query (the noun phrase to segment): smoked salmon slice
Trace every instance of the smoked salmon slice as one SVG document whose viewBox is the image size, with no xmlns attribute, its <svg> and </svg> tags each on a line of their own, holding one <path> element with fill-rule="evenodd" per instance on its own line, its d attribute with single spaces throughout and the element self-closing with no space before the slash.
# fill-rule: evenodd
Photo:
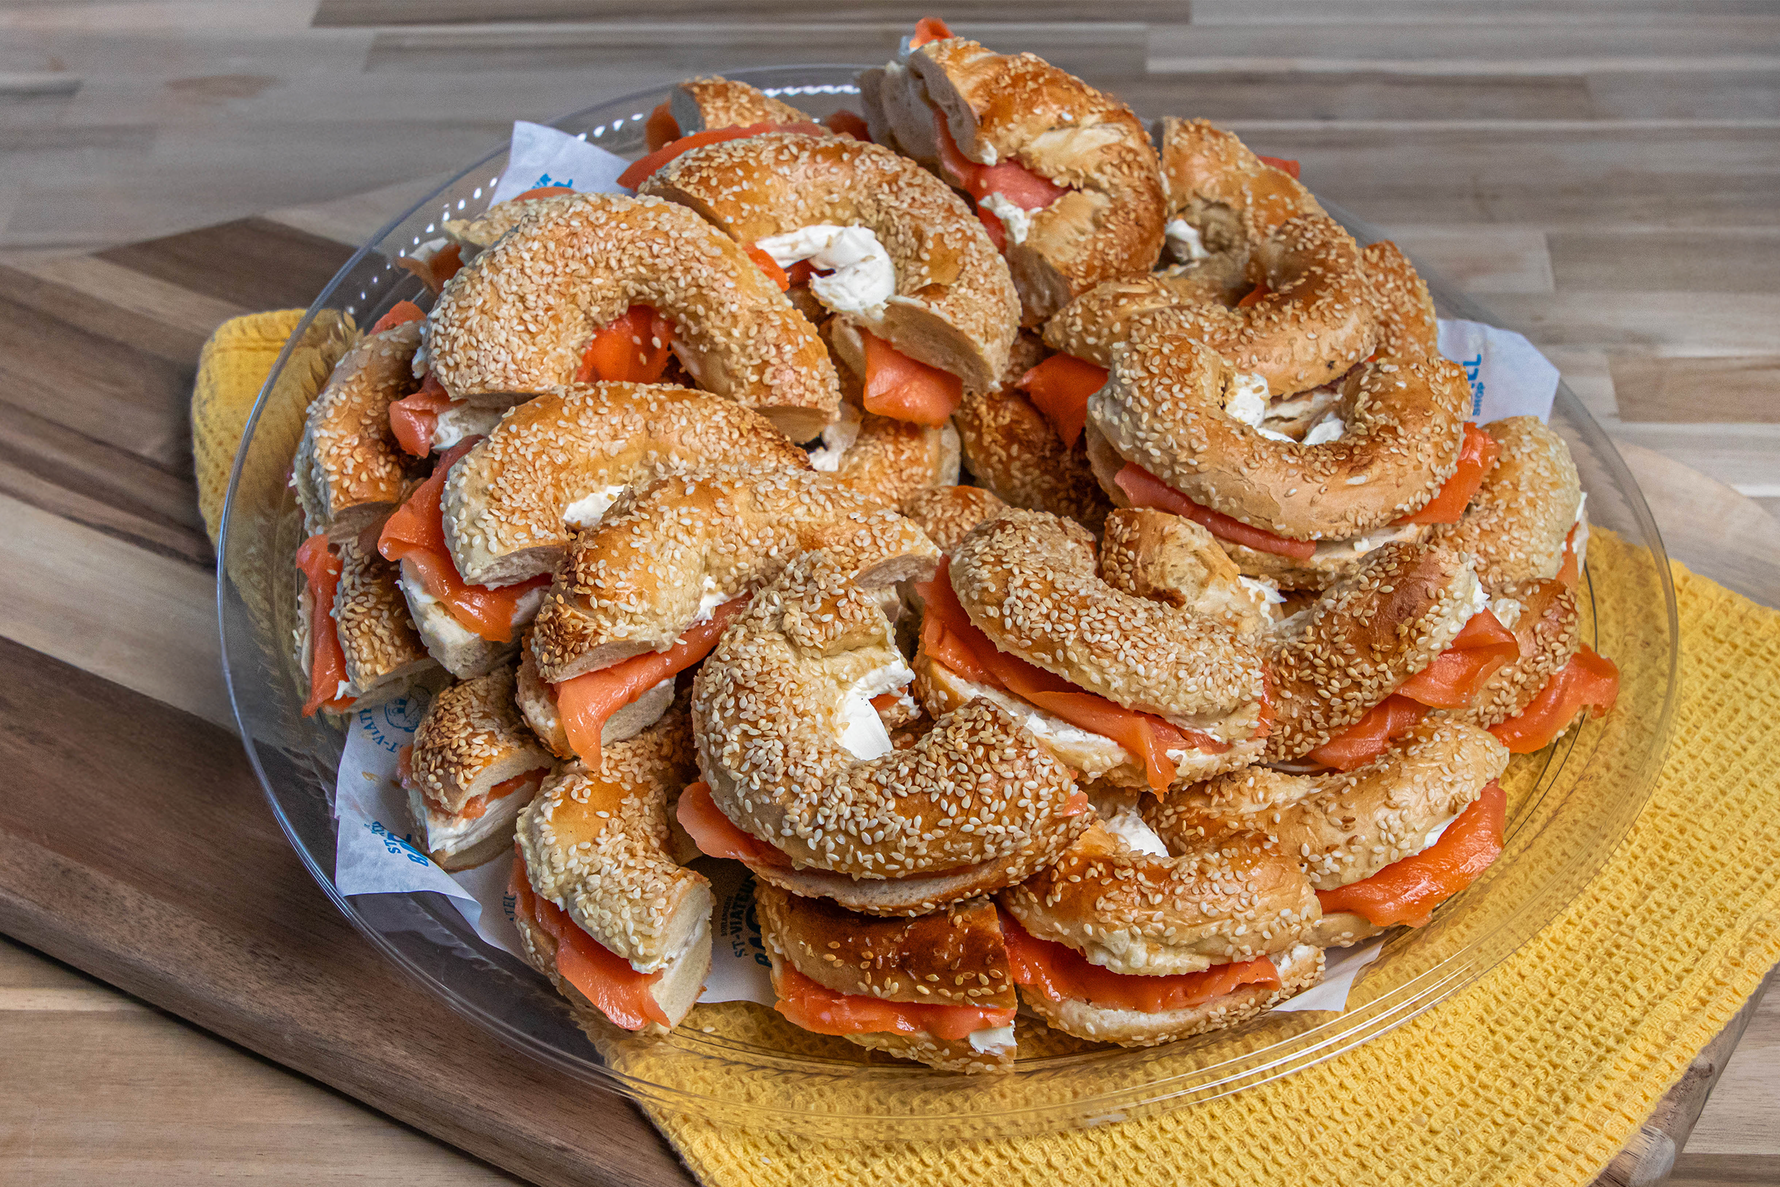
<svg viewBox="0 0 1780 1187">
<path fill-rule="evenodd" d="M 1434 908 L 1475 881 L 1494 861 L 1502 849 L 1507 797 L 1493 779 L 1484 789 L 1479 799 L 1466 808 L 1431 846 L 1421 852 L 1388 865 L 1370 877 L 1333 890 L 1316 892 L 1324 914 L 1352 912 L 1378 927 L 1406 924 L 1419 927 L 1427 923 Z"/>
<path fill-rule="evenodd" d="M 312 716 L 321 707 L 338 713 L 350 706 L 355 698 L 336 698 L 334 692 L 347 678 L 343 651 L 332 611 L 343 563 L 330 549 L 325 534 L 319 533 L 306 540 L 297 550 L 296 563 L 307 579 L 313 609 L 309 630 L 311 651 L 310 694 L 302 710 L 303 717 Z"/>
<path fill-rule="evenodd" d="M 781 850 L 752 836 L 731 822 L 714 803 L 709 785 L 701 780 L 685 788 L 676 805 L 676 818 L 702 853 L 709 856 L 741 861 L 751 866 L 767 866 L 790 867 L 791 861 Z"/>
<path fill-rule="evenodd" d="M 432 451 L 432 440 L 440 415 L 451 408 L 454 402 L 434 375 L 430 373 L 416 393 L 389 404 L 388 417 L 392 432 L 401 448 L 412 456 L 425 457 Z"/>
<path fill-rule="evenodd" d="M 1279 985 L 1282 980 L 1272 960 L 1266 957 L 1214 966 L 1202 972 L 1159 976 L 1121 974 L 1091 963 L 1085 956 L 1066 945 L 1033 937 L 1006 911 L 999 913 L 1014 980 L 1054 1001 L 1081 1000 L 1098 1006 L 1138 1010 L 1152 1013 L 1182 1009 L 1212 1001 L 1246 984 Z"/>
<path fill-rule="evenodd" d="M 688 628 L 667 651 L 645 653 L 555 684 L 558 711 L 571 748 L 586 761 L 598 760 L 604 726 L 613 713 L 636 700 L 658 684 L 701 661 L 715 647 L 727 625 L 746 604 L 747 598 L 738 596 L 714 608 L 710 619 Z"/>
<path fill-rule="evenodd" d="M 516 854 L 509 886 L 516 916 L 531 922 L 557 940 L 556 971 L 618 1027 L 636 1032 L 652 1021 L 668 1028 L 673 1025 L 651 992 L 662 973 L 641 973 L 586 933 L 561 908 L 532 892 L 522 858 Z"/>
<path fill-rule="evenodd" d="M 1247 524 L 1190 500 L 1148 471 L 1132 463 L 1127 463 L 1116 475 L 1114 481 L 1136 507 L 1156 508 L 1193 520 L 1221 538 L 1258 550 L 1308 561 L 1315 554 L 1316 542 L 1293 540 Z"/>
<path fill-rule="evenodd" d="M 1027 393 L 1033 404 L 1051 422 L 1066 448 L 1073 448 L 1084 430 L 1087 400 L 1105 384 L 1108 373 L 1107 369 L 1066 354 L 1057 354 L 1043 361 L 1025 373 L 1016 385 Z"/>
<path fill-rule="evenodd" d="M 1546 746 L 1562 732 L 1585 707 L 1592 707 L 1597 716 L 1607 713 L 1616 701 L 1621 677 L 1614 663 L 1584 645 L 1546 685 L 1520 715 L 1491 727 L 1490 732 L 1514 754 L 1532 753 Z"/>
<path fill-rule="evenodd" d="M 414 565 L 426 594 L 442 601 L 456 620 L 483 639 L 501 643 L 510 642 L 519 601 L 527 592 L 550 584 L 548 573 L 514 585 L 498 588 L 464 584 L 446 545 L 443 528 L 441 498 L 448 471 L 480 439 L 467 439 L 442 456 L 431 474 L 387 520 L 378 541 L 379 553 L 392 562 L 406 561 Z"/>
<path fill-rule="evenodd" d="M 832 1035 L 889 1032 L 954 1041 L 965 1039 L 974 1031 L 1011 1025 L 1016 1015 L 1015 1008 L 995 1008 L 890 1001 L 865 995 L 840 993 L 823 986 L 786 963 L 781 963 L 774 978 L 778 1000 L 774 1008 L 799 1028 L 815 1033 Z"/>
<path fill-rule="evenodd" d="M 962 381 L 958 376 L 917 361 L 898 351 L 887 342 L 862 330 L 865 359 L 864 409 L 869 413 L 928 426 L 944 425 L 962 399 Z"/>
<path fill-rule="evenodd" d="M 670 360 L 674 329 L 673 322 L 646 305 L 633 305 L 622 315 L 598 330 L 588 344 L 573 379 L 575 383 L 608 382 L 654 383 L 660 379 Z"/>
</svg>

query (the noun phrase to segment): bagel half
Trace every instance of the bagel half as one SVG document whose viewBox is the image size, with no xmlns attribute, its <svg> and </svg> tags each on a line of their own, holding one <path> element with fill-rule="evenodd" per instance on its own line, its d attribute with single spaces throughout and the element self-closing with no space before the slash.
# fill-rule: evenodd
<svg viewBox="0 0 1780 1187">
<path fill-rule="evenodd" d="M 849 911 L 825 899 L 797 897 L 771 885 L 756 886 L 755 905 L 782 1013 L 801 1025 L 819 1026 L 860 1046 L 957 1072 L 1011 1071 L 1018 1050 L 1012 1027 L 1017 1003 L 995 906 L 986 899 L 972 899 L 931 914 L 908 918 L 881 918 Z M 897 1029 L 861 1029 L 889 1013 L 899 1014 Z M 846 1017 L 853 1002 L 870 1021 Z M 891 1002 L 903 1008 L 885 1012 Z"/>
<path fill-rule="evenodd" d="M 344 657 L 345 678 L 331 697 L 322 697 L 323 702 L 347 702 L 354 708 L 370 707 L 403 693 L 412 683 L 438 673 L 437 665 L 418 637 L 396 581 L 396 568 L 354 537 L 333 545 L 342 567 L 332 603 L 321 610 L 332 620 L 324 627 L 316 621 L 317 607 L 308 582 L 300 583 L 296 655 L 300 672 L 311 673 L 316 630 L 329 628 L 335 633 Z"/>
<path fill-rule="evenodd" d="M 904 514 L 920 527 L 942 552 L 949 553 L 971 529 L 1003 511 L 1007 506 L 989 490 L 970 486 L 949 486 L 926 491 L 905 501 L 903 508 Z"/>
<path fill-rule="evenodd" d="M 699 761 L 714 816 L 689 820 L 699 803 L 689 795 L 681 803 L 681 820 L 706 852 L 745 859 L 759 879 L 805 897 L 824 896 L 867 914 L 919 915 L 1023 879 L 1053 860 L 1081 829 L 1084 806 L 1071 773 L 1002 711 L 986 703 L 969 705 L 942 718 L 912 746 L 894 750 L 871 700 L 907 685 L 910 676 L 877 599 L 820 552 L 797 557 L 736 619 L 695 677 L 693 714 Z"/>
<path fill-rule="evenodd" d="M 808 457 L 762 416 L 722 397 L 672 386 L 598 383 L 567 387 L 519 406 L 451 468 L 441 503 L 446 540 L 462 580 L 475 585 L 510 585 L 553 570 L 562 558 L 574 528 L 596 522 L 627 485 L 672 471 L 700 469 L 809 469 Z"/>
<path fill-rule="evenodd" d="M 472 868 L 506 853 L 512 847 L 514 823 L 552 768 L 552 757 L 523 722 L 515 701 L 515 676 L 510 666 L 445 688 L 431 701 L 416 730 L 403 784 L 409 794 L 409 812 L 432 860 L 448 871 Z"/>
<path fill-rule="evenodd" d="M 644 733 L 604 750 L 598 765 L 567 764 L 557 770 L 519 818 L 517 836 L 521 870 L 531 891 L 558 914 L 550 921 L 541 920 L 539 902 L 515 913 L 528 959 L 555 982 L 586 1026 L 595 1005 L 566 972 L 556 950 L 566 927 L 576 928 L 637 977 L 636 997 L 644 1014 L 627 1020 L 605 1015 L 618 1026 L 659 1034 L 678 1024 L 698 998 L 711 963 L 711 922 L 714 900 L 707 878 L 682 866 L 669 822 L 672 802 L 694 772 L 684 701 L 676 711 Z"/>
<path fill-rule="evenodd" d="M 838 412 L 839 388 L 827 351 L 811 326 L 740 247 L 683 207 L 653 198 L 571 193 L 536 201 L 513 228 L 457 272 L 431 311 L 425 336 L 430 367 L 452 398 L 500 408 L 571 382 L 592 335 L 636 305 L 647 306 L 674 323 L 673 350 L 700 387 L 759 411 L 795 441 L 814 437 Z"/>
<path fill-rule="evenodd" d="M 844 137 L 768 134 L 697 147 L 672 161 L 644 183 L 643 191 L 687 206 L 744 246 L 814 228 L 855 228 L 865 230 L 889 259 L 894 288 L 866 290 L 863 281 L 831 290 L 811 285 L 838 317 L 883 340 L 908 357 L 958 376 L 969 389 L 989 386 L 1002 372 L 1019 323 L 1019 299 L 1006 268 L 979 222 L 943 182 L 890 149 Z"/>
<path fill-rule="evenodd" d="M 421 324 L 413 320 L 363 338 L 341 358 L 323 389 L 311 405 L 293 464 L 292 479 L 303 512 L 307 535 L 325 532 L 331 541 L 342 542 L 381 521 L 400 501 L 412 473 L 412 460 L 398 447 L 389 424 L 388 407 L 420 386 L 409 365 L 420 342 Z"/>
<path fill-rule="evenodd" d="M 1431 539 L 1473 554 L 1479 577 L 1492 593 L 1512 586 L 1555 578 L 1563 564 L 1566 542 L 1573 527 L 1582 519 L 1583 505 L 1579 476 L 1565 440 L 1536 417 L 1526 416 L 1493 421 L 1483 429 L 1501 446 L 1501 451 L 1457 524 L 1437 525 Z"/>
</svg>

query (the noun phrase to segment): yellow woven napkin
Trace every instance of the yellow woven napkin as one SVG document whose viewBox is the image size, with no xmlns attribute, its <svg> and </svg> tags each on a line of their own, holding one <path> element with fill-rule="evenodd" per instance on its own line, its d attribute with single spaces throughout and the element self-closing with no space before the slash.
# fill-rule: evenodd
<svg viewBox="0 0 1780 1187">
<path fill-rule="evenodd" d="M 821 1142 L 780 1133 L 743 1131 L 652 1110 L 652 1117 L 696 1176 L 714 1187 L 871 1187 L 943 1182 L 948 1187 L 1008 1187 L 1023 1183 L 1364 1184 L 1404 1183 L 1561 1185 L 1586 1183 L 1612 1158 L 1694 1056 L 1726 1024 L 1780 957 L 1780 791 L 1770 760 L 1780 749 L 1780 615 L 1675 565 L 1684 670 L 1673 744 L 1652 798 L 1627 837 L 1576 901 L 1516 954 L 1468 990 L 1379 1039 L 1282 1080 L 1161 1116 L 1046 1136 L 973 1142 Z M 295 311 L 227 322 L 204 352 L 193 403 L 194 439 L 207 522 L 211 527 L 245 415 L 281 343 L 269 339 L 296 324 Z M 1645 555 L 1603 530 L 1590 546 L 1590 577 L 1609 598 Z M 1649 715 L 1661 688 L 1631 680 L 1616 711 L 1634 722 Z M 313 395 L 332 360 L 336 326 L 300 377 Z M 764 1025 L 758 1006 L 699 1007 L 738 1025 Z"/>
</svg>

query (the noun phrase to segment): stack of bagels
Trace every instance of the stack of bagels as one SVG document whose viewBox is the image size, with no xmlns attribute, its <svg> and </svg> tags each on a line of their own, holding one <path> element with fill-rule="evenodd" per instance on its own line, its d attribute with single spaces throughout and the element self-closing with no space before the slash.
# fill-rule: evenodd
<svg viewBox="0 0 1780 1187">
<path fill-rule="evenodd" d="M 1613 701 L 1618 673 L 1579 641 L 1575 589 L 1588 536 L 1577 472 L 1562 438 L 1532 417 L 1473 425 L 1465 371 L 1439 355 L 1429 292 L 1393 244 L 1358 245 L 1297 180 L 1297 171 L 1198 119 L 1143 125 L 1123 103 L 1033 56 L 996 54 L 925 20 L 897 60 L 860 77 L 865 110 L 818 120 L 748 86 L 714 77 L 682 83 L 649 120 L 650 152 L 621 179 L 633 195 L 533 191 L 455 223 L 406 263 L 429 291 L 390 310 L 341 361 L 312 406 L 291 475 L 309 534 L 297 555 L 305 713 L 346 714 L 420 684 L 434 693 L 399 771 L 424 848 L 448 871 L 507 860 L 524 950 L 589 1027 L 666 1033 L 697 1001 L 711 960 L 711 859 L 747 865 L 781 1014 L 799 1027 L 942 1068 L 987 1073 L 1015 1065 L 1018 1013 L 1083 1039 L 1143 1046 L 1241 1023 L 1319 982 L 1327 949 L 1410 924 L 1480 877 L 1502 848 L 1504 767 Z"/>
</svg>

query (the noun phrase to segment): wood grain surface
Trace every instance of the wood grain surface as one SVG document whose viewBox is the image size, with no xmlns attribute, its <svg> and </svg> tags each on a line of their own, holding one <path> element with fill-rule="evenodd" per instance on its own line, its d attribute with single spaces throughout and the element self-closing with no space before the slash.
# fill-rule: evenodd
<svg viewBox="0 0 1780 1187">
<path fill-rule="evenodd" d="M 217 667 L 211 550 L 194 507 L 186 407 L 198 346 L 232 314 L 307 303 L 361 239 L 523 118 L 543 118 L 677 74 L 786 61 L 878 59 L 926 5 L 665 0 L 644 10 L 603 0 L 273 0 L 0 4 L 0 675 L 0 751 L 12 779 L 0 805 L 0 932 L 0 1030 L 0 1182 L 181 1182 L 513 1181 L 404 1124 L 424 1097 L 472 1150 L 540 1180 L 684 1182 L 683 1172 L 640 1116 L 503 1052 L 384 967 L 320 896 L 275 829 L 232 736 Z M 1211 0 L 1120 5 L 1117 23 L 1085 23 L 1097 6 L 1042 0 L 1012 9 L 979 1 L 942 7 L 958 28 L 1003 48 L 1031 48 L 1122 93 L 1147 113 L 1201 114 L 1228 123 L 1263 151 L 1301 158 L 1310 184 L 1388 231 L 1540 342 L 1625 451 L 1678 558 L 1757 599 L 1780 605 L 1780 524 L 1767 513 L 1780 503 L 1780 5 L 1747 0 L 1447 4 L 1436 0 Z M 1672 1158 L 1654 1134 L 1681 1133 L 1716 1071 L 1724 1074 L 1673 1166 L 1673 1183 L 1780 1182 L 1780 994 L 1753 1011 L 1736 1056 L 1708 1052 L 1613 1182 L 1641 1181 Z M 550 1103 L 518 1121 L 487 1106 L 520 1093 Z M 264 895 L 206 897 L 248 868 Z M 463 1073 L 453 1085 L 430 1082 L 419 1069 L 441 1062 Z"/>
</svg>

